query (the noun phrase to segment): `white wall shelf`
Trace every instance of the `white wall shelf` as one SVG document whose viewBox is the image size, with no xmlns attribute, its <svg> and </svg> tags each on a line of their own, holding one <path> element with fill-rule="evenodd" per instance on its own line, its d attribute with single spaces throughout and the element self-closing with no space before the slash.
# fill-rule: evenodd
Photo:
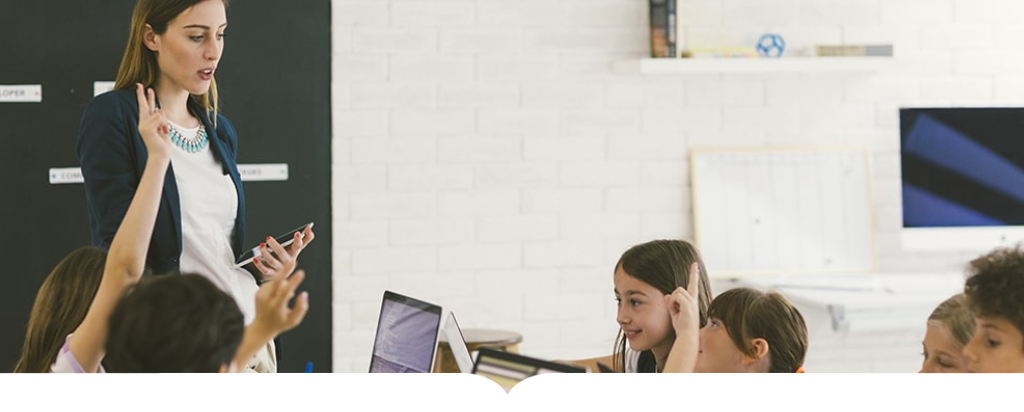
<svg viewBox="0 0 1024 412">
<path fill-rule="evenodd" d="M 814 73 L 871 73 L 876 72 L 892 63 L 893 57 L 794 57 L 790 58 L 648 58 L 615 62 L 613 69 L 618 74 L 665 75 L 740 74 Z"/>
</svg>

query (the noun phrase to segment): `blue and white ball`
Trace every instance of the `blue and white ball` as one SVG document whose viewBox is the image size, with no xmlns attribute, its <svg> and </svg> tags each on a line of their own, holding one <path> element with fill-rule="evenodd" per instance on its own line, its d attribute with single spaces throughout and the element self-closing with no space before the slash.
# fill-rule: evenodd
<svg viewBox="0 0 1024 412">
<path fill-rule="evenodd" d="M 775 34 L 765 34 L 760 37 L 756 46 L 756 49 L 760 56 L 765 57 L 772 57 L 774 58 L 781 57 L 785 48 L 785 42 L 781 35 Z"/>
</svg>

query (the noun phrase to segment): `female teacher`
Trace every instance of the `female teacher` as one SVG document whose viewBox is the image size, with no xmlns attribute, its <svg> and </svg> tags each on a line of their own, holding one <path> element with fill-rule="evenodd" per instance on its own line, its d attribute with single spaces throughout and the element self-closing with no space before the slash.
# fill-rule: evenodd
<svg viewBox="0 0 1024 412">
<path fill-rule="evenodd" d="M 92 98 L 83 113 L 78 140 L 78 153 L 84 180 L 93 244 L 107 248 L 124 216 L 138 184 L 147 158 L 142 136 L 146 134 L 166 134 L 177 147 L 173 151 L 147 259 L 147 266 L 158 274 L 172 272 L 197 273 L 207 277 L 236 300 L 248 324 L 253 319 L 258 281 L 250 272 L 234 266 L 235 257 L 242 251 L 245 225 L 244 193 L 236 163 L 238 139 L 232 123 L 218 111 L 217 90 L 214 76 L 224 48 L 227 0 L 137 0 L 132 17 L 129 37 L 112 91 Z M 255 265 L 261 282 L 285 261 L 296 258 L 303 246 L 313 240 L 312 229 L 307 227 L 304 234 L 295 233 L 296 243 L 283 250 L 270 237 Z M 249 371 L 276 372 L 276 359 L 272 342 L 246 366 Z M 139 107 L 135 91 L 141 87 L 158 103 L 155 107 Z M 140 127 L 140 114 L 160 118 L 152 128 Z M 267 253 L 270 246 L 282 251 L 276 258 Z"/>
</svg>

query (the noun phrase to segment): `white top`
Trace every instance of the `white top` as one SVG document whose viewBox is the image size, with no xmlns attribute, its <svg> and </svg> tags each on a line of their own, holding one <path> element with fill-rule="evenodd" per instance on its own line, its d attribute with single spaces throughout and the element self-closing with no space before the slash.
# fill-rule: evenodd
<svg viewBox="0 0 1024 412">
<path fill-rule="evenodd" d="M 65 342 L 50 368 L 50 373 L 86 373 L 73 353 L 70 348 L 69 343 L 70 337 L 74 334 L 70 334 L 66 336 Z M 101 373 L 105 373 L 105 370 L 101 364 L 95 372 Z"/>
<path fill-rule="evenodd" d="M 237 213 L 238 201 L 235 187 L 230 175 L 223 173 L 222 168 L 207 145 L 197 153 L 189 153 L 176 146 L 172 152 L 171 161 L 180 199 L 182 238 L 182 253 L 178 267 L 182 273 L 195 273 L 205 276 L 221 289 L 234 298 L 245 318 L 245 323 L 249 325 L 255 314 L 255 296 L 258 286 L 250 273 L 243 269 L 234 267 L 234 254 L 231 248 L 231 238 Z M 199 127 L 189 129 L 170 123 L 187 139 L 194 138 Z"/>
<path fill-rule="evenodd" d="M 630 348 L 627 343 L 624 354 L 625 368 L 625 373 L 637 373 L 637 369 L 639 358 L 640 352 L 635 351 Z"/>
</svg>

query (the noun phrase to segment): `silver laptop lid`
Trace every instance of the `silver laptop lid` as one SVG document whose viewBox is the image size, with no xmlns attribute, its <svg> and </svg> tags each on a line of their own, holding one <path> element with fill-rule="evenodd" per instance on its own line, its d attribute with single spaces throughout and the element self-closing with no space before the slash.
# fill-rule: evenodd
<svg viewBox="0 0 1024 412">
<path fill-rule="evenodd" d="M 466 343 L 464 336 L 453 312 L 449 312 L 443 331 L 461 373 L 472 373 L 474 361 Z"/>
</svg>

